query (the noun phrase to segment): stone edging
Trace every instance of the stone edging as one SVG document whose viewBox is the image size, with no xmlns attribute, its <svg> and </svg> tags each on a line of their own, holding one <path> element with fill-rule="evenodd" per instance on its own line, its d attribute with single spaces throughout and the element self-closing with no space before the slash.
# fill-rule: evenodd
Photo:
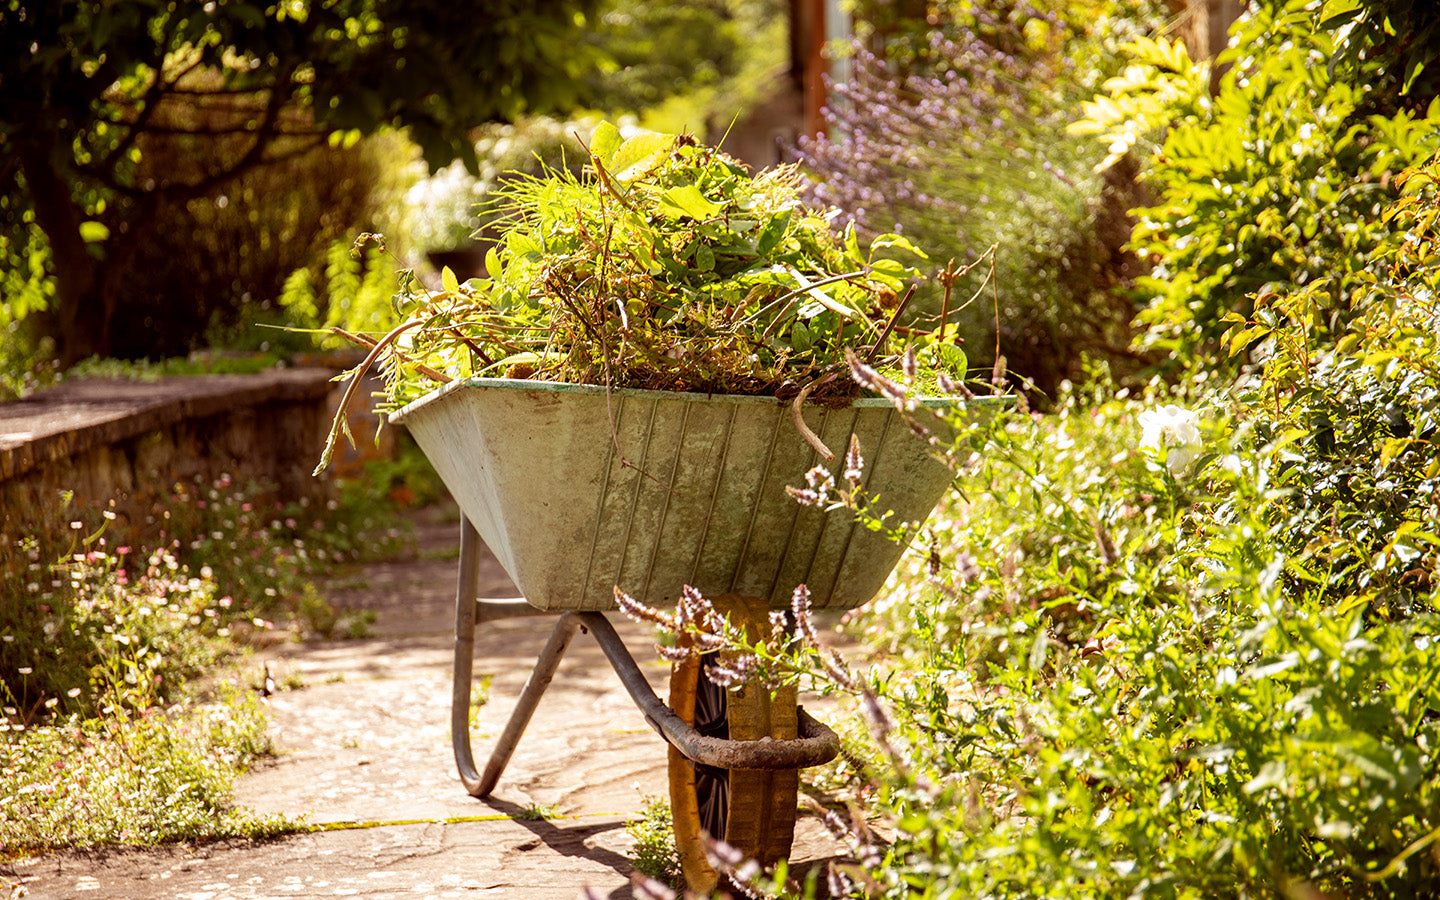
<svg viewBox="0 0 1440 900">
<path fill-rule="evenodd" d="M 47 464 L 75 456 L 102 445 L 113 444 L 190 419 L 205 418 L 238 409 L 272 403 L 321 402 L 330 392 L 334 369 L 315 368 L 273 369 L 253 375 L 174 376 L 152 381 L 90 379 L 65 382 L 23 400 L 0 404 L 0 482 L 11 480 Z"/>
</svg>

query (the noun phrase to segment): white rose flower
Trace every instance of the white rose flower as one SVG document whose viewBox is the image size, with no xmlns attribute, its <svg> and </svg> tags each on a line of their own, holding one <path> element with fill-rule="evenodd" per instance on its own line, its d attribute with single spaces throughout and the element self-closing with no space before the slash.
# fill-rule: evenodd
<svg viewBox="0 0 1440 900">
<path fill-rule="evenodd" d="M 1199 454 L 1202 446 L 1202 440 L 1198 425 L 1198 412 L 1169 404 L 1158 409 L 1143 412 L 1138 416 L 1142 431 L 1140 446 L 1160 453 L 1170 446 L 1165 458 L 1166 468 L 1177 478 L 1185 475 Z"/>
</svg>

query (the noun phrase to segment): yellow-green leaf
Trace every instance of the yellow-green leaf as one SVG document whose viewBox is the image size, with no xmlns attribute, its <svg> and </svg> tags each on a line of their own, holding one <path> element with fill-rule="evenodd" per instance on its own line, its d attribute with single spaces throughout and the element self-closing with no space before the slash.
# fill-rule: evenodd
<svg viewBox="0 0 1440 900">
<path fill-rule="evenodd" d="M 723 209 L 721 205 L 708 200 L 694 183 L 669 189 L 661 195 L 659 206 L 662 213 L 672 217 L 686 216 L 698 220 L 703 220 L 714 217 Z"/>
<path fill-rule="evenodd" d="M 595 130 L 591 138 L 590 151 L 599 161 L 609 169 L 616 151 L 621 145 L 623 140 L 618 129 L 612 124 L 608 122 L 602 122 Z"/>
<path fill-rule="evenodd" d="M 674 135 L 655 133 L 644 133 L 632 137 L 624 141 L 615 151 L 608 168 L 615 179 L 621 181 L 629 181 L 639 177 L 651 168 L 672 149 L 675 139 Z"/>
</svg>

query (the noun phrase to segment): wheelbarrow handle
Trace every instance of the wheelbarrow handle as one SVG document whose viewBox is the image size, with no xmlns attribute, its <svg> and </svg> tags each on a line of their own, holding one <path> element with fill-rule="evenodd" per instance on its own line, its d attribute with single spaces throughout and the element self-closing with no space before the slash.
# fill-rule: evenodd
<svg viewBox="0 0 1440 900">
<path fill-rule="evenodd" d="M 593 635 L 625 688 L 650 725 L 668 742 L 693 762 L 724 769 L 795 769 L 821 765 L 835 758 L 840 748 L 839 739 L 833 731 L 801 709 L 797 710 L 800 738 L 785 740 L 765 738 L 752 741 L 740 741 L 704 736 L 674 713 L 655 693 L 609 621 L 601 612 L 587 611 L 573 614 L 580 624 Z"/>
</svg>

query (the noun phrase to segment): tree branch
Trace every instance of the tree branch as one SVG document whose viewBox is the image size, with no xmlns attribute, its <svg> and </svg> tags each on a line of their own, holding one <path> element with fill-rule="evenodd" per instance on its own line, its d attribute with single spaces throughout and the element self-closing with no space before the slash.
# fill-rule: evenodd
<svg viewBox="0 0 1440 900">
<path fill-rule="evenodd" d="M 150 125 L 144 131 L 150 134 L 167 134 L 214 138 L 249 135 L 254 138 L 247 150 L 235 161 L 193 181 L 164 184 L 148 189 L 120 182 L 113 167 L 86 166 L 83 170 L 112 190 L 133 198 L 162 196 L 171 201 L 181 203 L 207 195 L 226 183 L 238 178 L 259 166 L 280 162 L 308 153 L 321 143 L 325 135 L 315 130 L 292 130 L 281 124 L 284 109 L 293 98 L 295 63 L 278 73 L 258 122 L 252 126 L 201 128 L 190 128 Z M 270 156 L 265 155 L 275 137 L 300 140 L 301 145 L 290 150 Z"/>
<path fill-rule="evenodd" d="M 237 126 L 233 127 L 218 127 L 190 128 L 174 126 L 160 126 L 152 125 L 145 129 L 147 134 L 186 136 L 203 138 L 248 135 L 258 133 L 258 127 Z M 270 137 L 304 137 L 313 136 L 319 133 L 315 129 L 293 130 L 281 125 L 270 130 Z"/>
<path fill-rule="evenodd" d="M 163 71 L 163 58 L 160 66 L 153 69 L 155 76 L 140 102 L 140 110 L 130 122 L 126 123 L 127 133 L 106 156 L 98 166 L 104 169 L 112 169 L 134 144 L 138 138 L 139 134 L 149 128 L 148 124 L 166 95 L 178 80 L 201 65 L 203 57 L 197 57 L 194 62 L 180 71 L 170 83 L 166 86 Z"/>
<path fill-rule="evenodd" d="M 266 143 L 262 140 L 258 144 L 262 151 L 258 154 L 249 153 L 231 167 L 195 182 L 170 185 L 156 190 L 170 200 L 181 203 L 207 195 L 230 181 L 237 179 L 260 166 L 276 164 L 307 154 L 324 142 L 326 135 L 319 133 L 302 136 L 311 138 L 295 148 L 267 157 L 263 153 Z"/>
</svg>

